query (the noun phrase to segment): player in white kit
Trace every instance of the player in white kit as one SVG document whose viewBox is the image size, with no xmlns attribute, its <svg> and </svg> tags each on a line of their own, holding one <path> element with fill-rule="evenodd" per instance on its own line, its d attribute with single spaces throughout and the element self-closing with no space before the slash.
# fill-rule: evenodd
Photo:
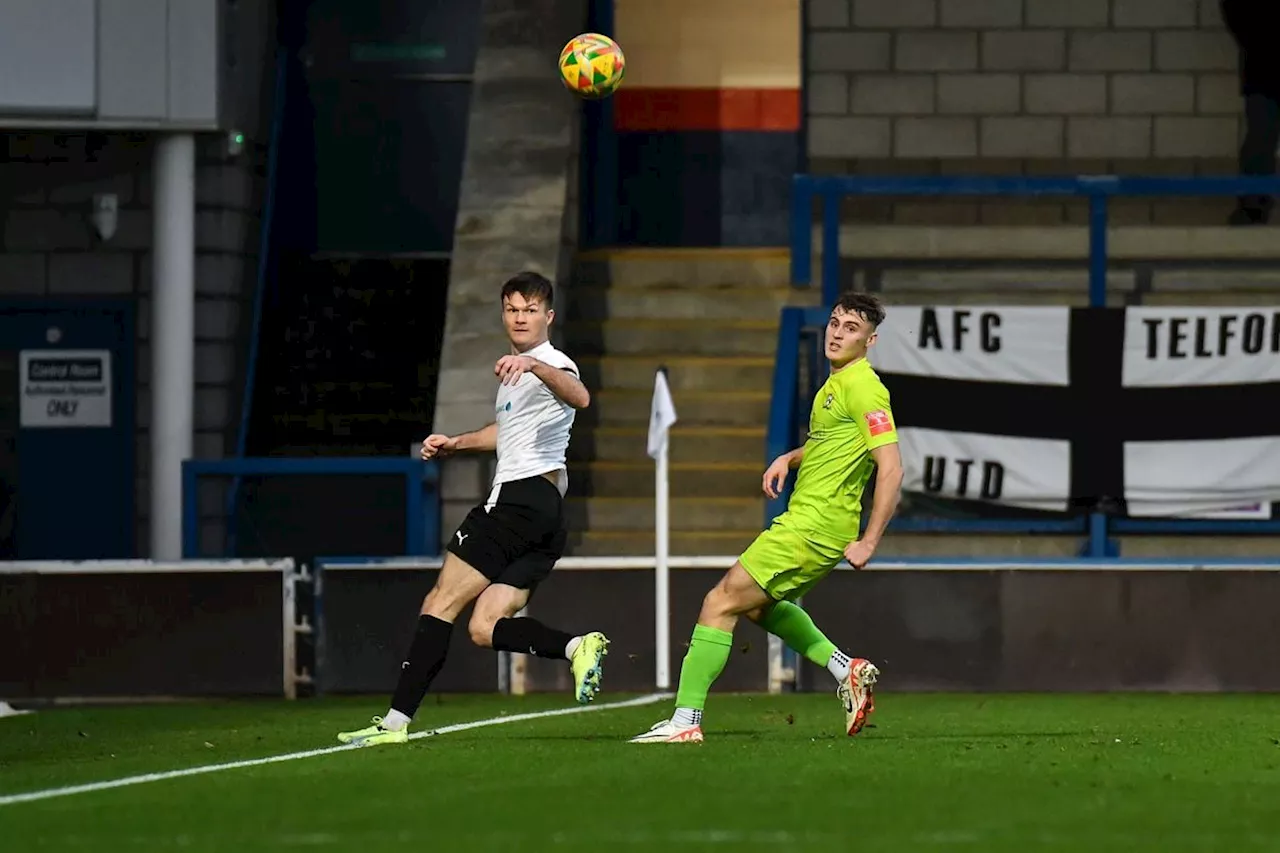
<svg viewBox="0 0 1280 853">
<path fill-rule="evenodd" d="M 552 283 L 538 273 L 522 272 L 504 283 L 501 293 L 503 320 L 512 351 L 497 361 L 494 371 L 499 381 L 495 421 L 479 430 L 451 437 L 434 433 L 422 443 L 423 460 L 468 451 L 497 453 L 497 464 L 492 489 L 485 502 L 471 510 L 450 541 L 442 571 L 424 601 L 416 633 L 386 716 L 374 718 L 370 727 L 337 735 L 340 742 L 367 745 L 407 742 L 409 724 L 430 685 L 444 664 L 454 621 L 468 604 L 476 602 L 468 628 L 472 641 L 485 648 L 569 661 L 578 703 L 590 702 L 599 690 L 608 641 L 601 632 L 573 635 L 515 615 L 525 607 L 537 585 L 549 575 L 566 544 L 562 502 L 567 489 L 566 454 L 576 410 L 588 407 L 591 398 L 573 361 L 549 343 L 549 326 L 554 319 Z"/>
</svg>

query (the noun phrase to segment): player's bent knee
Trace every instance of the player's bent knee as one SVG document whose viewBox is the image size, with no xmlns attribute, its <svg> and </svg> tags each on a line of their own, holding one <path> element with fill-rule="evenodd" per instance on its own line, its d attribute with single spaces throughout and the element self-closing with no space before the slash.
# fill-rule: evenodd
<svg viewBox="0 0 1280 853">
<path fill-rule="evenodd" d="M 468 629 L 471 641 L 477 646 L 483 648 L 492 648 L 493 644 L 492 640 L 494 627 L 497 620 L 485 617 L 473 616 L 468 625 Z"/>
<path fill-rule="evenodd" d="M 767 596 L 742 568 L 736 565 L 734 569 L 727 573 L 707 594 L 704 598 L 699 621 L 703 624 L 714 624 L 719 621 L 732 620 L 745 616 L 757 622 L 769 607 Z"/>
<path fill-rule="evenodd" d="M 720 584 L 710 590 L 704 597 L 700 614 L 700 622 L 707 624 L 705 620 L 719 619 L 733 615 L 733 602 L 731 596 Z"/>
</svg>

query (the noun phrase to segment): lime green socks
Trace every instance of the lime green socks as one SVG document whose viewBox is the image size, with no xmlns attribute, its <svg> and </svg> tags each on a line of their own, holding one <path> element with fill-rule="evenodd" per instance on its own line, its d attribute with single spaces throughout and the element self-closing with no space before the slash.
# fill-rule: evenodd
<svg viewBox="0 0 1280 853">
<path fill-rule="evenodd" d="M 690 644 L 682 665 L 676 701 L 677 708 L 694 710 L 701 712 L 704 708 L 710 687 L 722 672 L 728 660 L 732 645 L 732 633 L 699 624 L 695 626 Z"/>
<path fill-rule="evenodd" d="M 779 601 L 773 606 L 759 623 L 764 630 L 779 637 L 792 649 L 816 665 L 826 668 L 837 648 L 817 627 L 807 612 L 800 607 L 787 601 Z"/>
</svg>

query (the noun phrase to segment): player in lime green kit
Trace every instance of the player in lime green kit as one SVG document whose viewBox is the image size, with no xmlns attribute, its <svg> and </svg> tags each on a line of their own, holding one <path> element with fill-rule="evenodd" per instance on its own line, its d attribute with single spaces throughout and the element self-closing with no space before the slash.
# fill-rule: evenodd
<svg viewBox="0 0 1280 853">
<path fill-rule="evenodd" d="M 833 307 L 826 330 L 825 351 L 832 371 L 813 401 L 806 444 L 774 460 L 763 476 L 763 491 L 771 498 L 778 495 L 790 469 L 800 468 L 788 508 L 761 533 L 705 598 L 682 667 L 674 715 L 630 741 L 634 743 L 695 743 L 703 741 L 701 719 L 709 689 L 728 661 L 736 621 L 744 616 L 781 638 L 789 647 L 830 672 L 838 683 L 837 694 L 845 706 L 847 734 L 858 734 L 874 707 L 872 693 L 879 670 L 869 661 L 848 656 L 831 643 L 802 608 L 792 603 L 824 578 L 844 558 L 857 570 L 867 566 L 898 504 L 903 473 L 888 392 L 866 358 L 886 313 L 877 300 L 867 294 L 847 293 Z M 874 502 L 865 532 L 859 535 L 862 494 L 873 473 L 876 477 Z"/>
</svg>

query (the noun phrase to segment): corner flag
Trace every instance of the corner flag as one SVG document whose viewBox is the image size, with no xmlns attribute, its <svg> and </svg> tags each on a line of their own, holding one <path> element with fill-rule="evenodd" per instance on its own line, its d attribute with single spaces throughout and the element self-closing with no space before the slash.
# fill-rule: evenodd
<svg viewBox="0 0 1280 853">
<path fill-rule="evenodd" d="M 649 456 L 656 459 L 667 442 L 668 430 L 678 420 L 667 381 L 665 368 L 660 368 L 655 376 L 655 384 L 651 407 L 647 451 Z"/>
</svg>

